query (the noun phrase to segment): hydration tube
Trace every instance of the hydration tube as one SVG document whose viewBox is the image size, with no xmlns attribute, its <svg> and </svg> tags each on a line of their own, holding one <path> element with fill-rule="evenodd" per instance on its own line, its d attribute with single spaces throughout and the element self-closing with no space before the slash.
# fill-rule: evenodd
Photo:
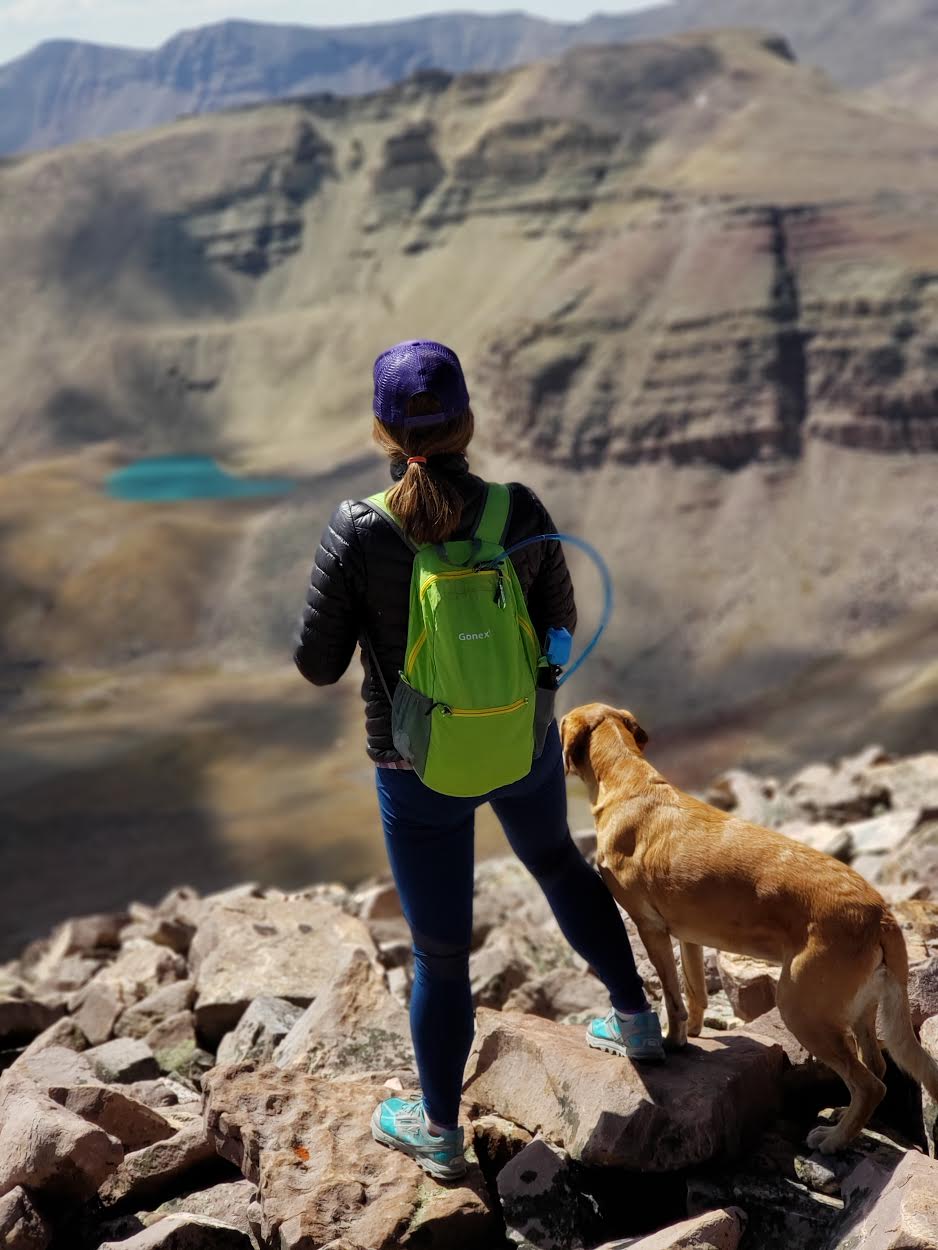
<svg viewBox="0 0 938 1250">
<path fill-rule="evenodd" d="M 494 565 L 499 564 L 527 546 L 548 541 L 558 541 L 575 546 L 589 556 L 599 571 L 602 581 L 604 601 L 600 623 L 592 638 L 576 660 L 558 680 L 558 688 L 571 678 L 583 664 L 596 647 L 611 620 L 614 598 L 612 578 L 607 564 L 596 548 L 579 537 L 562 533 L 552 533 L 532 537 L 521 541 L 506 550 L 497 558 L 487 563 Z"/>
</svg>

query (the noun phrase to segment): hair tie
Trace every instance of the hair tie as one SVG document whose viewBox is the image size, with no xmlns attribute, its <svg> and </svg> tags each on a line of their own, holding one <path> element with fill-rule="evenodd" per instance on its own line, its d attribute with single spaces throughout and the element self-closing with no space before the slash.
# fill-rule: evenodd
<svg viewBox="0 0 938 1250">
<path fill-rule="evenodd" d="M 411 456 L 407 461 L 407 465 L 409 466 L 413 464 L 420 464 L 427 465 L 427 458 L 424 456 Z"/>
</svg>

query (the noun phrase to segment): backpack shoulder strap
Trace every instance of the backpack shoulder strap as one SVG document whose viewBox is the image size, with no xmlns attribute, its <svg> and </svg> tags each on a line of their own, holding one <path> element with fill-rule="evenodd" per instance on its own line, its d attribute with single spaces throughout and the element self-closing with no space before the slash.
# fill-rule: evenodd
<svg viewBox="0 0 938 1250">
<path fill-rule="evenodd" d="M 511 500 L 509 486 L 490 482 L 487 486 L 486 497 L 480 517 L 472 537 L 484 543 L 503 546 L 511 511 Z"/>
<path fill-rule="evenodd" d="M 415 554 L 419 551 L 419 547 L 408 537 L 397 518 L 387 505 L 387 490 L 369 497 L 361 502 L 369 507 L 386 521 L 408 547 Z"/>
</svg>

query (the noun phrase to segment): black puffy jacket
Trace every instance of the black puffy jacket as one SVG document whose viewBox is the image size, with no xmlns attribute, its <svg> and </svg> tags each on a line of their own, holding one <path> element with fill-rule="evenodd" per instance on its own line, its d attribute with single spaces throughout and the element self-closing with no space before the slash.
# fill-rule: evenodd
<svg viewBox="0 0 938 1250">
<path fill-rule="evenodd" d="M 339 680 L 347 669 L 357 644 L 361 646 L 365 673 L 362 692 L 367 708 L 368 755 L 378 763 L 400 759 L 392 744 L 389 703 L 364 640 L 369 636 L 392 696 L 405 660 L 413 554 L 387 522 L 362 502 L 346 501 L 339 505 L 324 533 L 316 555 L 294 656 L 299 671 L 314 685 L 329 685 Z M 575 629 L 576 611 L 572 584 L 560 542 L 533 544 L 512 557 L 537 635 L 542 641 L 551 626 Z M 529 537 L 555 531 L 545 507 L 530 489 L 514 482 L 510 486 L 511 505 L 505 547 Z M 464 456 L 433 458 L 431 470 L 454 478 L 464 499 L 463 518 L 454 538 L 470 537 L 478 520 L 484 498 L 484 481 L 470 473 Z"/>
</svg>

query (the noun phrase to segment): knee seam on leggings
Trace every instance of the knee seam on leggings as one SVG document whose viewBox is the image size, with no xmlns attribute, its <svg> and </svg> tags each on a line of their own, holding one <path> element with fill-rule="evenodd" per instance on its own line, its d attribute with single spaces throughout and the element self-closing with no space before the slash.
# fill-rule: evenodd
<svg viewBox="0 0 938 1250">
<path fill-rule="evenodd" d="M 413 931 L 413 948 L 416 970 L 423 969 L 437 980 L 462 980 L 468 977 L 470 947 L 468 943 L 461 944 L 441 941 Z"/>
</svg>

